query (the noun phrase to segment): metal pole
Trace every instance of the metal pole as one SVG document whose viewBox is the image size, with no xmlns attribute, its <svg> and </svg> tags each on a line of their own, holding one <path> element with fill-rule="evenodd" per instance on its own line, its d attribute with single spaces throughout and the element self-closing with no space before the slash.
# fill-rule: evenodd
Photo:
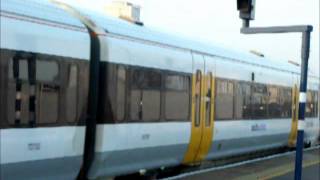
<svg viewBox="0 0 320 180">
<path fill-rule="evenodd" d="M 302 35 L 302 47 L 301 52 L 302 50 L 301 56 L 302 60 L 301 65 L 300 86 L 299 102 L 298 127 L 297 145 L 296 149 L 295 170 L 295 180 L 301 180 L 302 172 L 303 146 L 304 148 L 304 139 L 305 117 L 305 109 L 306 97 L 307 83 L 308 67 L 308 63 L 310 44 L 310 34 L 312 30 L 312 29 L 309 31 L 303 32 Z"/>
<path fill-rule="evenodd" d="M 250 24 L 250 21 L 247 19 L 243 19 L 242 29 L 243 28 L 249 28 Z"/>
</svg>

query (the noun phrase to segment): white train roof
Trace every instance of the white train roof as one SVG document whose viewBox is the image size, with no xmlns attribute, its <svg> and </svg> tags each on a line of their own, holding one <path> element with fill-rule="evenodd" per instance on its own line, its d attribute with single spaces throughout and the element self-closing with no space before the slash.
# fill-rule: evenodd
<svg viewBox="0 0 320 180">
<path fill-rule="evenodd" d="M 129 37 L 173 47 L 185 49 L 206 54 L 235 60 L 276 69 L 284 71 L 288 71 L 296 73 L 300 73 L 300 68 L 285 62 L 272 60 L 264 57 L 259 57 L 247 52 L 240 52 L 226 48 L 221 47 L 220 45 L 216 45 L 212 43 L 206 43 L 160 32 L 156 30 L 143 26 L 136 25 L 123 20 L 95 12 L 74 6 L 80 11 L 91 19 L 97 24 L 109 33 Z M 49 1 L 45 0 L 1 0 L 1 12 L 8 12 L 36 18 L 40 18 L 45 20 L 69 25 L 81 28 L 85 28 L 82 23 L 65 12 Z"/>
</svg>

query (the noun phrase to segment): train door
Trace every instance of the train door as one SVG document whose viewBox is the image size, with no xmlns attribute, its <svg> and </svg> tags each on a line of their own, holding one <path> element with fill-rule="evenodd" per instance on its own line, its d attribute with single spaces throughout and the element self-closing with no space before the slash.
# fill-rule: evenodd
<svg viewBox="0 0 320 180">
<path fill-rule="evenodd" d="M 212 139 L 213 130 L 214 100 L 214 80 L 212 71 L 206 69 L 204 58 L 203 55 L 193 54 L 193 66 L 192 89 L 191 124 L 191 135 L 189 145 L 183 161 L 184 164 L 199 164 L 204 159 L 208 152 L 211 145 Z"/>
</svg>

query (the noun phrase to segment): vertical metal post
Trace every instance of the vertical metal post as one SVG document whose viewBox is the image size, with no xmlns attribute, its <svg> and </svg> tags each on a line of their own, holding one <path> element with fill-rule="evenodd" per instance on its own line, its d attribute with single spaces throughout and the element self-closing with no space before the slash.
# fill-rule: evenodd
<svg viewBox="0 0 320 180">
<path fill-rule="evenodd" d="M 303 146 L 304 148 L 304 139 L 305 117 L 305 109 L 306 97 L 307 83 L 308 67 L 308 63 L 310 44 L 310 32 L 312 31 L 306 31 L 302 33 L 302 51 L 301 56 L 302 60 L 301 65 L 300 88 L 299 101 L 298 128 L 297 145 L 296 151 L 295 168 L 295 180 L 301 180 L 302 172 Z"/>
<path fill-rule="evenodd" d="M 244 19 L 242 22 L 242 28 L 249 28 L 250 24 L 250 21 L 248 19 Z"/>
</svg>

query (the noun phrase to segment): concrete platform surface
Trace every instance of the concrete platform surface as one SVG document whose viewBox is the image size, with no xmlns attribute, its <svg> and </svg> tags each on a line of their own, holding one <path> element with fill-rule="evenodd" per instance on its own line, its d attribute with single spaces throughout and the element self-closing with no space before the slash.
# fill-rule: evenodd
<svg viewBox="0 0 320 180">
<path fill-rule="evenodd" d="M 269 179 L 276 180 L 293 180 L 294 174 L 295 152 L 290 152 L 283 155 L 272 157 L 252 162 L 237 165 L 237 166 L 219 169 L 214 170 L 210 171 L 207 170 L 193 174 L 191 173 L 185 175 L 181 175 L 173 179 L 194 180 L 211 180 L 215 179 L 220 180 L 224 179 L 231 180 L 229 179 L 240 180 L 265 180 Z M 303 173 L 302 180 L 320 180 L 320 147 L 315 148 L 317 149 L 305 150 L 303 160 Z"/>
</svg>

